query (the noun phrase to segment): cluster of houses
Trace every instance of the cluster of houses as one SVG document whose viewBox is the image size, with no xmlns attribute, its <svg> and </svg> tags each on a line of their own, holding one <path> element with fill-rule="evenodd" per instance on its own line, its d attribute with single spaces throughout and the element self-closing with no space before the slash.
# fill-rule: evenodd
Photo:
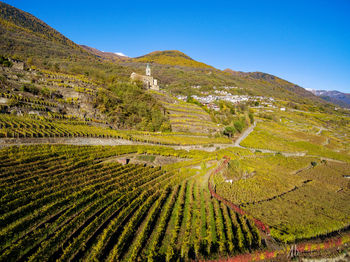
<svg viewBox="0 0 350 262">
<path fill-rule="evenodd" d="M 238 89 L 238 87 L 234 86 L 222 86 L 224 87 L 220 87 L 227 90 Z M 213 89 L 217 89 L 214 85 Z"/>
<path fill-rule="evenodd" d="M 254 102 L 258 101 L 259 102 L 264 101 L 272 103 L 275 100 L 272 98 L 268 98 L 261 96 L 238 95 L 232 95 L 225 91 L 221 91 L 215 90 L 215 93 L 219 95 L 213 95 L 201 96 L 193 95 L 192 97 L 197 100 L 203 104 L 207 105 L 209 107 L 208 105 L 210 105 L 216 101 L 226 101 L 235 104 L 250 102 Z"/>
<path fill-rule="evenodd" d="M 217 101 L 226 101 L 235 104 L 250 102 L 258 102 L 265 105 L 266 106 L 272 106 L 273 102 L 275 101 L 273 98 L 269 97 L 258 96 L 240 95 L 233 95 L 226 91 L 222 90 L 215 90 L 214 93 L 216 94 L 209 94 L 209 92 L 202 92 L 203 96 L 192 95 L 191 97 L 195 99 L 204 105 L 205 105 L 210 109 L 214 109 L 212 110 L 218 111 L 220 110 L 219 106 L 214 103 Z M 185 101 L 187 100 L 187 96 L 179 95 L 176 97 L 181 100 Z"/>
</svg>

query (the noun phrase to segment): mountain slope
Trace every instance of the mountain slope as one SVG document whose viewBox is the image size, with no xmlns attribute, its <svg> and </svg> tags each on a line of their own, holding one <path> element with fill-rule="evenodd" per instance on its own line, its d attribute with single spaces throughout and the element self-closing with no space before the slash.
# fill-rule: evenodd
<svg viewBox="0 0 350 262">
<path fill-rule="evenodd" d="M 201 62 L 197 62 L 187 55 L 179 51 L 175 50 L 168 50 L 164 51 L 155 51 L 143 56 L 139 57 L 133 59 L 134 62 L 153 63 L 161 64 L 165 65 L 180 66 L 196 68 L 214 69 L 213 67 Z"/>
<path fill-rule="evenodd" d="M 255 94 L 259 93 L 265 96 L 270 96 L 278 98 L 286 98 L 296 102 L 304 101 L 324 103 L 321 99 L 297 85 L 275 76 L 266 73 L 258 72 L 245 72 L 235 71 L 230 69 L 226 69 L 223 71 L 233 76 L 237 83 L 245 86 Z"/>
<path fill-rule="evenodd" d="M 348 93 L 343 93 L 335 90 L 331 91 L 321 90 L 307 90 L 309 91 L 315 95 L 318 96 L 326 101 L 336 104 L 343 107 L 350 108 L 350 94 Z"/>
<path fill-rule="evenodd" d="M 95 48 L 90 47 L 85 45 L 79 45 L 88 52 L 98 57 L 99 58 L 109 61 L 115 62 L 122 61 L 126 61 L 130 59 L 129 57 L 119 55 L 115 53 L 109 52 L 104 52 L 99 50 Z"/>
<path fill-rule="evenodd" d="M 78 46 L 70 40 L 42 21 L 28 13 L 13 7 L 0 1 L 0 17 L 3 23 L 13 27 L 16 26 L 21 28 L 27 31 L 38 35 L 46 38 L 52 40 L 68 45 L 76 47 Z"/>
<path fill-rule="evenodd" d="M 0 54 L 22 58 L 34 57 L 42 59 L 48 56 L 51 57 L 85 57 L 89 54 L 79 46 L 39 19 L 28 13 L 11 6 L 0 1 Z"/>
</svg>

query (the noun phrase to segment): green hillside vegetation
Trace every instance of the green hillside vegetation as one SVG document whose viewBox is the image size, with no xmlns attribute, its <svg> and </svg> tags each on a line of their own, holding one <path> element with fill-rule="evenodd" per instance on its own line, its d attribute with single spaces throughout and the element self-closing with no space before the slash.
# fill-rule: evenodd
<svg viewBox="0 0 350 262">
<path fill-rule="evenodd" d="M 142 89 L 142 85 L 138 85 L 123 83 L 111 86 L 106 90 L 100 89 L 94 102 L 94 104 L 102 113 L 106 113 L 111 124 L 115 124 L 118 129 L 127 129 L 134 128 L 145 131 L 171 131 L 171 127 L 167 117 L 164 113 L 164 109 L 162 105 L 156 101 L 153 97 Z"/>
<path fill-rule="evenodd" d="M 100 83 L 90 79 L 84 75 L 63 74 L 47 70 L 35 70 L 18 72 L 10 67 L 0 71 L 6 84 L 0 87 L 0 96 L 8 99 L 7 105 L 2 105 L 2 113 L 8 113 L 20 110 L 22 113 L 29 114 L 34 110 L 41 116 L 55 116 L 55 118 L 69 118 L 74 115 L 81 120 L 92 119 L 104 122 L 115 128 L 122 129 L 135 129 L 147 131 L 170 131 L 170 125 L 163 108 L 152 96 L 144 91 L 141 85 L 137 85 L 126 82 L 119 82 L 101 87 Z"/>
<path fill-rule="evenodd" d="M 194 60 L 185 54 L 179 51 L 175 50 L 168 50 L 164 51 L 155 51 L 146 55 L 132 59 L 136 62 L 149 63 L 153 63 L 174 66 L 189 67 L 193 68 L 197 68 L 214 69 L 214 68 L 210 66 L 200 62 L 198 62 Z"/>
</svg>

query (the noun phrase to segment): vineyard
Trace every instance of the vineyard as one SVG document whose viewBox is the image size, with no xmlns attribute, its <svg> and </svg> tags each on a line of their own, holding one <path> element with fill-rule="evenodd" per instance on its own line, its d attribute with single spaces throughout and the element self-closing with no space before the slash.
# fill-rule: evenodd
<svg viewBox="0 0 350 262">
<path fill-rule="evenodd" d="M 197 105 L 185 102 L 167 94 L 155 91 L 150 92 L 159 100 L 166 110 L 168 114 L 171 126 L 173 131 L 180 132 L 186 132 L 207 134 L 219 132 L 222 128 L 222 125 L 219 125 L 213 122 L 210 116 L 204 109 Z"/>
<path fill-rule="evenodd" d="M 211 197 L 207 187 L 205 175 L 216 165 L 209 153 L 197 151 L 180 151 L 165 147 L 139 146 L 89 146 L 40 145 L 36 146 L 12 147 L 0 149 L 0 159 L 1 201 L 0 210 L 0 261 L 66 261 L 70 260 L 107 261 L 170 261 L 220 257 L 253 250 L 263 246 L 259 232 L 252 220 L 235 212 L 222 203 Z M 130 153 L 178 156 L 189 160 L 158 167 L 147 165 L 129 164 L 123 165 L 115 161 L 104 161 Z"/>
<path fill-rule="evenodd" d="M 350 162 L 349 145 L 349 139 L 347 135 L 343 135 L 349 133 L 349 122 L 350 120 L 348 116 L 341 117 L 336 115 L 318 113 L 302 112 L 293 113 L 289 112 L 278 112 L 274 111 L 272 116 L 276 119 L 270 120 L 261 118 L 253 132 L 240 144 L 243 146 L 249 148 L 272 150 L 278 152 L 302 152 L 311 155 L 335 159 Z M 260 113 L 260 116 L 267 116 Z"/>
<path fill-rule="evenodd" d="M 0 258 L 0 262 L 25 261 L 125 261 L 136 262 L 233 261 L 237 262 L 303 260 L 326 256 L 333 253 L 347 252 L 342 258 L 347 259 L 350 255 L 350 112 L 347 94 L 338 98 L 317 96 L 302 87 L 267 73 L 221 70 L 197 61 L 177 50 L 157 51 L 134 58 L 74 43 L 39 19 L 0 0 Z M 136 19 L 124 19 L 126 23 L 142 20 L 146 12 L 137 10 L 131 5 L 124 6 L 138 12 L 126 12 L 125 8 L 120 8 L 123 17 L 142 15 Z M 117 22 L 116 18 L 108 19 L 112 10 L 103 13 L 105 22 Z M 259 15 L 271 9 L 265 4 Z M 53 24 L 57 24 L 65 16 L 59 15 Z M 170 10 L 179 17 L 178 9 Z M 134 73 L 141 76 L 134 82 Z M 154 18 L 147 16 L 147 24 Z"/>
<path fill-rule="evenodd" d="M 217 144 L 232 143 L 229 139 L 222 137 L 210 137 L 199 135 L 186 134 L 146 132 L 130 131 L 116 130 L 109 128 L 96 126 L 90 123 L 92 121 L 79 121 L 72 119 L 53 119 L 41 117 L 29 116 L 17 116 L 2 114 L 0 114 L 0 138 L 29 138 L 52 137 L 88 137 L 111 138 L 123 139 L 132 141 L 158 144 L 173 145 L 213 144 Z"/>
<path fill-rule="evenodd" d="M 348 174 L 350 168 L 349 164 L 304 157 L 284 157 L 280 155 L 262 155 L 258 157 L 247 158 L 239 161 L 231 160 L 227 168 L 213 177 L 212 181 L 218 194 L 246 211 L 255 218 L 260 220 L 269 225 L 273 237 L 283 242 L 292 242 L 299 240 L 327 234 L 350 226 L 349 181 L 343 174 Z"/>
</svg>

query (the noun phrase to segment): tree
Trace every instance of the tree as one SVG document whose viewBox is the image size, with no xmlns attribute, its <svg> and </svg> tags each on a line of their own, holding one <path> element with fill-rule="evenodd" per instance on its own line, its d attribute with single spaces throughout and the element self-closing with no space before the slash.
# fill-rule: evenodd
<svg viewBox="0 0 350 262">
<path fill-rule="evenodd" d="M 223 134 L 229 137 L 232 137 L 234 134 L 236 130 L 235 129 L 233 126 L 229 126 L 225 127 L 225 128 L 223 132 Z"/>
<path fill-rule="evenodd" d="M 252 125 L 254 122 L 254 117 L 253 113 L 250 112 L 248 116 L 249 116 L 250 122 Z"/>
<path fill-rule="evenodd" d="M 240 121 L 235 121 L 234 123 L 234 127 L 240 134 L 242 131 L 244 126 L 242 122 Z"/>
</svg>

